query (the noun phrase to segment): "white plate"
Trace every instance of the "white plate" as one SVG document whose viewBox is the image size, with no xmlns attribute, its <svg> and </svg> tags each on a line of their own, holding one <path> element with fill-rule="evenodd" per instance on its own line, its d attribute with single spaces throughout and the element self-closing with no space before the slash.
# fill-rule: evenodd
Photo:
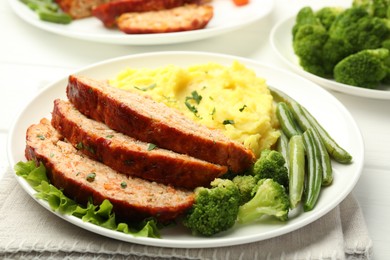
<svg viewBox="0 0 390 260">
<path fill-rule="evenodd" d="M 122 57 L 98 63 L 75 72 L 75 74 L 81 74 L 100 79 L 111 78 L 126 67 L 130 66 L 135 68 L 146 67 L 154 68 L 172 64 L 184 66 L 209 62 L 215 62 L 229 66 L 233 60 L 237 60 L 256 72 L 259 77 L 266 78 L 269 84 L 287 93 L 308 108 L 312 113 L 336 140 L 353 155 L 354 162 L 349 165 L 334 164 L 334 181 L 333 185 L 323 190 L 318 203 L 313 211 L 295 216 L 291 214 L 290 220 L 285 223 L 260 223 L 244 226 L 237 226 L 229 231 L 210 238 L 196 237 L 191 235 L 189 231 L 179 226 L 168 228 L 162 230 L 162 239 L 144 238 L 135 237 L 106 229 L 86 223 L 75 217 L 53 213 L 80 227 L 99 234 L 116 239 L 136 243 L 164 247 L 186 248 L 215 247 L 242 244 L 266 239 L 282 235 L 302 227 L 316 220 L 337 206 L 351 191 L 360 177 L 363 164 L 364 148 L 361 134 L 353 118 L 343 105 L 334 97 L 323 89 L 310 81 L 289 72 L 273 68 L 254 61 L 232 56 L 199 52 L 160 52 Z M 50 117 L 54 98 L 66 98 L 65 92 L 67 81 L 67 76 L 45 88 L 25 106 L 15 121 L 11 129 L 7 146 L 10 165 L 13 165 L 19 161 L 24 160 L 25 133 L 28 126 L 39 121 L 44 116 Z M 17 177 L 19 184 L 35 199 L 33 190 L 22 177 Z M 46 202 L 38 200 L 41 205 L 50 210 Z"/>
<path fill-rule="evenodd" d="M 92 41 L 118 44 L 141 45 L 153 45 L 185 42 L 197 40 L 219 35 L 223 33 L 229 32 L 250 24 L 264 17 L 270 13 L 273 8 L 274 0 L 252 0 L 248 5 L 240 7 L 235 7 L 232 0 L 213 0 L 211 4 L 214 8 L 214 16 L 205 29 L 191 31 L 159 34 L 125 34 L 116 29 L 112 30 L 104 28 L 101 21 L 93 17 L 73 21 L 72 24 L 64 25 L 41 21 L 34 12 L 19 0 L 9 0 L 14 11 L 25 21 L 41 29 L 69 37 Z"/>
<path fill-rule="evenodd" d="M 286 63 L 293 70 L 303 76 L 315 82 L 328 89 L 352 95 L 371 98 L 378 99 L 383 99 L 390 100 L 390 86 L 385 86 L 383 90 L 367 89 L 344 84 L 336 82 L 336 81 L 323 78 L 310 73 L 302 69 L 302 68 L 299 64 L 298 57 L 295 55 L 292 44 L 292 28 L 295 23 L 295 16 L 294 16 L 287 19 L 283 20 L 275 25 L 272 30 L 270 39 L 272 47 L 282 61 Z"/>
</svg>

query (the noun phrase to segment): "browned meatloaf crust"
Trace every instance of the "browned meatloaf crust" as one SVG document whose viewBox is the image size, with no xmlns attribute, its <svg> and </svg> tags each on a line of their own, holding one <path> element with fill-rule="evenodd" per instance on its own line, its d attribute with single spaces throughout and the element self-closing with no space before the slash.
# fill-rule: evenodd
<svg viewBox="0 0 390 260">
<path fill-rule="evenodd" d="M 106 27 L 111 27 L 115 26 L 117 17 L 124 13 L 133 12 L 142 12 L 155 11 L 173 8 L 192 3 L 198 3 L 200 0 L 118 0 L 114 1 L 111 1 L 101 5 L 95 7 L 92 11 L 92 15 L 96 17 L 101 20 Z"/>
<path fill-rule="evenodd" d="M 80 112 L 93 119 L 104 123 L 113 129 L 126 134 L 134 138 L 148 143 L 152 143 L 162 148 L 189 155 L 204 160 L 221 165 L 226 165 L 234 172 L 238 173 L 242 172 L 251 166 L 255 159 L 253 152 L 239 143 L 226 138 L 223 134 L 216 130 L 209 129 L 194 122 L 173 109 L 169 108 L 165 104 L 156 102 L 147 97 L 112 87 L 105 82 L 96 80 L 81 76 L 70 75 L 67 88 L 67 94 L 68 98 Z"/>
<path fill-rule="evenodd" d="M 153 11 L 138 13 L 140 12 L 131 12 L 120 15 L 117 20 L 117 25 L 120 30 L 125 33 L 130 34 L 163 33 L 185 31 L 203 29 L 213 17 L 213 7 L 209 5 L 197 5 L 193 4 L 178 7 L 166 10 Z"/>
<path fill-rule="evenodd" d="M 159 148 L 150 149 L 150 144 L 136 140 L 126 135 L 116 132 L 104 124 L 88 118 L 75 109 L 73 105 L 69 102 L 57 99 L 54 103 L 51 122 L 55 129 L 79 150 L 91 157 L 104 163 L 119 172 L 166 184 L 192 189 L 199 186 L 209 186 L 210 182 L 216 178 L 227 172 L 227 167 L 214 164 L 185 155 L 175 153 L 171 151 Z"/>
<path fill-rule="evenodd" d="M 49 119 L 42 119 L 40 123 L 29 127 L 26 134 L 26 146 L 25 155 L 28 160 L 36 160 L 42 162 L 45 166 L 48 172 L 48 176 L 52 184 L 58 188 L 63 190 L 64 194 L 82 204 L 86 204 L 91 197 L 95 204 L 100 204 L 103 200 L 108 199 L 113 205 L 113 210 L 119 217 L 129 221 L 138 221 L 148 217 L 153 217 L 163 222 L 174 219 L 191 207 L 194 201 L 194 197 L 193 192 L 145 180 L 140 178 L 132 177 L 120 173 L 103 164 L 93 160 L 79 152 L 69 143 L 62 141 L 62 137 L 51 125 Z"/>
<path fill-rule="evenodd" d="M 55 0 L 62 10 L 67 13 L 75 19 L 78 19 L 92 16 L 92 9 L 98 6 L 109 2 L 114 0 Z"/>
</svg>

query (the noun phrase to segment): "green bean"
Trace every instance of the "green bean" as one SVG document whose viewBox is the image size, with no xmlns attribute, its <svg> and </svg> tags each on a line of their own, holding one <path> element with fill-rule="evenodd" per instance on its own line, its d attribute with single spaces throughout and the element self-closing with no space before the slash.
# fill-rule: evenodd
<svg viewBox="0 0 390 260">
<path fill-rule="evenodd" d="M 290 110 L 285 102 L 278 102 L 276 108 L 276 114 L 280 124 L 281 128 L 288 138 L 290 138 L 295 135 L 300 135 L 301 133 L 300 129 L 298 128 L 292 115 Z"/>
<path fill-rule="evenodd" d="M 67 14 L 66 13 L 54 12 L 47 10 L 41 9 L 39 9 L 36 11 L 40 19 L 45 21 L 62 24 L 69 24 L 72 20 L 72 18 Z"/>
<path fill-rule="evenodd" d="M 322 181 L 322 171 L 319 154 L 319 150 L 314 141 L 313 132 L 314 130 L 311 128 L 304 132 L 302 136 L 305 147 L 307 159 L 307 182 L 304 188 L 304 194 L 305 194 L 303 207 L 304 211 L 308 211 L 312 210 L 315 206 L 318 200 L 320 194 Z"/>
<path fill-rule="evenodd" d="M 316 129 L 322 140 L 330 156 L 338 162 L 346 164 L 351 162 L 352 160 L 352 156 L 337 143 L 328 133 L 318 122 L 305 108 L 301 106 L 301 107 L 303 114 L 308 120 L 312 126 L 312 127 Z"/>
<path fill-rule="evenodd" d="M 312 126 L 307 118 L 302 114 L 301 107 L 297 102 L 293 101 L 291 101 L 289 105 L 290 108 L 293 115 L 293 116 L 301 129 L 303 129 L 303 131 L 305 131 L 310 128 L 312 128 Z"/>
<path fill-rule="evenodd" d="M 276 101 L 280 103 L 281 102 L 283 102 L 287 104 L 289 108 L 292 115 L 301 129 L 304 131 L 312 127 L 309 121 L 306 117 L 302 116 L 301 107 L 297 102 L 286 94 L 280 91 L 271 89 L 271 93 Z"/>
<path fill-rule="evenodd" d="M 319 149 L 319 153 L 320 161 L 322 169 L 322 186 L 328 186 L 332 183 L 333 179 L 333 175 L 331 162 L 329 154 L 322 140 L 317 132 L 318 131 L 313 131 L 314 142 L 315 144 Z"/>
<path fill-rule="evenodd" d="M 289 161 L 289 157 L 288 152 L 289 148 L 288 145 L 289 141 L 287 137 L 283 131 L 280 131 L 280 136 L 277 142 L 277 151 L 278 151 L 282 154 L 285 159 L 286 163 L 286 167 L 288 167 Z"/>
<path fill-rule="evenodd" d="M 290 138 L 289 143 L 289 188 L 290 208 L 296 208 L 300 202 L 302 198 L 304 188 L 305 170 L 305 150 L 302 135 L 295 135 Z"/>
<path fill-rule="evenodd" d="M 286 94 L 285 93 L 270 86 L 267 87 L 270 89 L 271 94 L 276 102 L 285 102 L 287 105 L 293 99 Z"/>
<path fill-rule="evenodd" d="M 310 129 L 314 129 L 313 133 L 314 139 L 318 148 L 319 148 L 319 152 L 321 159 L 322 173 L 323 171 L 322 185 L 327 186 L 331 184 L 333 180 L 332 168 L 329 154 L 324 144 L 324 142 L 317 131 L 312 125 L 309 121 L 307 117 L 303 115 L 302 108 L 297 102 L 293 101 L 291 103 L 291 110 L 294 116 L 297 120 L 298 124 L 302 129 L 306 130 Z"/>
<path fill-rule="evenodd" d="M 37 13 L 38 17 L 42 20 L 55 23 L 65 24 L 69 24 L 72 20 L 71 16 L 61 11 L 59 7 L 54 1 L 50 0 L 20 0 L 25 4 L 31 9 Z"/>
<path fill-rule="evenodd" d="M 25 4 L 31 9 L 35 11 L 36 11 L 39 9 L 43 8 L 47 9 L 51 11 L 57 12 L 59 8 L 57 4 L 52 1 L 46 0 L 20 0 Z"/>
<path fill-rule="evenodd" d="M 352 160 L 352 156 L 335 141 L 308 110 L 286 94 L 276 89 L 270 88 L 271 93 L 274 98 L 277 102 L 285 102 L 289 107 L 295 119 L 300 127 L 304 131 L 312 127 L 315 128 L 323 142 L 330 156 L 338 162 L 343 163 L 350 163 Z"/>
</svg>

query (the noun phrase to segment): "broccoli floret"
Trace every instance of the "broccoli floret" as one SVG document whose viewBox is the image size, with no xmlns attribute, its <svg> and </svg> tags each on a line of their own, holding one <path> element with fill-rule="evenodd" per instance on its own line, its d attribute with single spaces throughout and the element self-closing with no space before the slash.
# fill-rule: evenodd
<svg viewBox="0 0 390 260">
<path fill-rule="evenodd" d="M 293 42 L 293 48 L 295 53 L 299 58 L 299 63 L 304 70 L 316 75 L 323 77 L 332 77 L 332 70 L 326 69 L 330 66 L 325 66 L 323 51 L 322 49 L 325 44 L 329 38 L 326 29 L 321 25 L 315 25 L 307 24 L 299 27 L 295 35 Z"/>
<path fill-rule="evenodd" d="M 260 219 L 263 215 L 274 216 L 282 221 L 288 221 L 288 216 L 290 204 L 288 195 L 284 187 L 271 179 L 260 179 L 257 185 L 256 192 L 253 198 L 245 204 L 239 207 L 237 219 L 238 223 L 249 223 Z"/>
<path fill-rule="evenodd" d="M 293 48 L 295 53 L 299 58 L 299 63 L 304 70 L 316 75 L 327 78 L 333 78 L 333 69 L 338 61 L 345 57 L 346 54 L 350 54 L 352 52 L 348 48 L 344 48 L 344 44 L 338 40 L 330 40 L 327 28 L 322 24 L 321 19 L 310 7 L 304 7 L 298 12 L 293 30 Z"/>
<path fill-rule="evenodd" d="M 261 152 L 259 159 L 255 163 L 253 167 L 253 175 L 259 179 L 270 178 L 282 185 L 287 189 L 289 184 L 288 174 L 288 170 L 286 166 L 284 157 L 281 153 L 275 150 L 266 149 Z"/>
<path fill-rule="evenodd" d="M 354 53 L 365 49 L 375 49 L 380 47 L 382 43 L 389 35 L 389 29 L 386 22 L 380 18 L 370 16 L 368 12 L 362 8 L 356 7 L 352 7 L 347 9 L 339 15 L 337 17 L 330 27 L 328 32 L 330 38 L 342 40 L 349 46 L 354 46 Z"/>
<path fill-rule="evenodd" d="M 388 14 L 390 5 L 390 1 L 388 0 L 354 0 L 351 6 L 364 8 L 371 16 L 374 16 L 384 18 L 388 17 Z"/>
<path fill-rule="evenodd" d="M 384 48 L 380 48 L 373 50 L 364 50 L 357 53 L 349 56 L 342 60 L 335 66 L 334 71 L 334 76 L 336 81 L 345 84 L 367 88 L 374 88 L 378 86 L 381 81 L 385 79 L 388 74 L 389 70 L 387 64 L 389 61 L 389 50 Z"/>
<path fill-rule="evenodd" d="M 387 49 L 390 50 L 390 38 L 386 39 L 382 42 L 382 47 Z"/>
<path fill-rule="evenodd" d="M 333 71 L 335 66 L 339 61 L 355 52 L 355 47 L 350 44 L 350 43 L 345 41 L 342 39 L 332 38 L 328 38 L 327 42 L 324 45 L 322 49 L 323 61 L 324 70 L 328 73 L 328 78 L 333 78 Z"/>
<path fill-rule="evenodd" d="M 240 205 L 242 205 L 248 201 L 253 197 L 253 190 L 256 185 L 258 181 L 258 177 L 251 175 L 236 175 L 232 180 L 234 184 L 238 187 L 240 194 Z"/>
<path fill-rule="evenodd" d="M 211 184 L 211 188 L 199 187 L 195 189 L 195 200 L 194 204 L 182 221 L 184 225 L 192 230 L 193 234 L 196 234 L 206 236 L 211 236 L 215 234 L 226 230 L 232 227 L 236 222 L 240 200 L 240 194 L 236 185 L 230 180 L 226 179 L 216 178 Z"/>
<path fill-rule="evenodd" d="M 344 8 L 338 7 L 324 7 L 315 12 L 315 15 L 319 20 L 324 27 L 328 30 L 338 15 L 344 11 Z"/>
<path fill-rule="evenodd" d="M 336 12 L 332 15 L 327 16 L 326 12 L 331 12 L 332 8 L 327 9 L 323 8 L 316 13 L 309 7 L 305 7 L 300 10 L 297 16 L 295 24 L 293 28 L 293 48 L 295 53 L 299 58 L 300 65 L 305 70 L 321 77 L 329 78 L 333 78 L 334 68 L 340 61 L 350 55 L 365 49 L 375 49 L 380 48 L 385 40 L 390 38 L 390 22 L 386 19 L 371 16 L 363 7 L 352 7 L 338 13 Z"/>
<path fill-rule="evenodd" d="M 383 83 L 385 85 L 389 85 L 390 83 L 390 38 L 388 39 L 386 39 L 382 44 L 382 48 L 389 50 L 389 55 L 384 61 L 385 65 L 387 69 L 387 73 L 386 77 L 380 82 Z M 390 20 L 389 21 L 390 23 Z"/>
<path fill-rule="evenodd" d="M 312 8 L 307 6 L 300 9 L 296 17 L 294 27 L 293 25 L 292 33 L 294 38 L 295 36 L 301 26 L 310 25 L 317 26 L 315 25 L 322 26 L 321 22 L 320 21 L 316 16 Z"/>
</svg>

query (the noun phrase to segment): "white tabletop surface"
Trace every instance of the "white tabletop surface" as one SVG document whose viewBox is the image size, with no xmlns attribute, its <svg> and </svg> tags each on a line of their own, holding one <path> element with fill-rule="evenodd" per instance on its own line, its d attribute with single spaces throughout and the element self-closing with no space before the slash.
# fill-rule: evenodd
<svg viewBox="0 0 390 260">
<path fill-rule="evenodd" d="M 3 0 L 0 4 L 0 89 L 4 92 L 0 96 L 0 158 L 1 168 L 7 167 L 6 142 L 9 127 L 18 111 L 40 88 L 55 80 L 68 75 L 73 71 L 96 62 L 115 57 L 132 54 L 160 51 L 203 51 L 227 54 L 245 57 L 282 68 L 288 69 L 277 57 L 270 46 L 269 37 L 272 26 L 280 20 L 296 13 L 302 6 L 309 5 L 315 8 L 334 5 L 347 5 L 352 1 L 340 0 L 319 0 L 315 1 L 305 0 L 275 0 L 274 9 L 270 15 L 259 21 L 239 30 L 211 38 L 194 42 L 168 45 L 144 46 L 131 46 L 97 43 L 69 38 L 44 31 L 32 26 L 21 19 L 13 12 L 7 1 Z M 363 173 L 353 192 L 361 205 L 373 243 L 373 255 L 375 259 L 390 259 L 390 227 L 389 223 L 390 215 L 390 100 L 381 100 L 369 99 L 332 92 L 336 98 L 340 100 L 350 112 L 359 126 L 365 142 L 365 157 Z"/>
</svg>

